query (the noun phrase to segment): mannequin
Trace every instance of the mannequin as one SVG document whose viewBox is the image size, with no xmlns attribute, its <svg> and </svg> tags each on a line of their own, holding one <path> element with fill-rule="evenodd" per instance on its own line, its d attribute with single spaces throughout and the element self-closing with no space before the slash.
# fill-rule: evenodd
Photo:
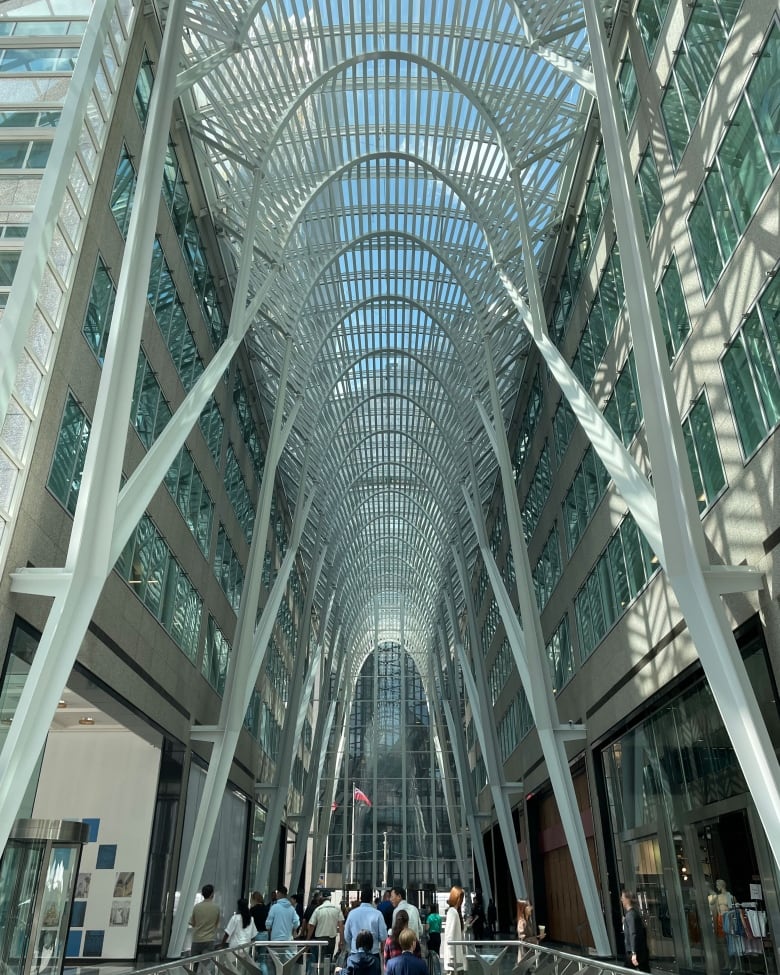
<svg viewBox="0 0 780 975">
<path fill-rule="evenodd" d="M 740 946 L 741 942 L 742 926 L 737 912 L 729 913 L 736 905 L 736 899 L 727 888 L 726 882 L 719 878 L 716 882 L 716 902 L 717 906 L 716 933 L 719 938 L 725 937 L 727 953 L 729 957 L 729 963 L 733 966 L 735 957 L 741 954 Z"/>
<path fill-rule="evenodd" d="M 723 915 L 734 906 L 736 902 L 734 896 L 728 891 L 726 883 L 723 879 L 716 879 L 716 891 L 715 900 L 717 907 L 718 914 Z"/>
</svg>

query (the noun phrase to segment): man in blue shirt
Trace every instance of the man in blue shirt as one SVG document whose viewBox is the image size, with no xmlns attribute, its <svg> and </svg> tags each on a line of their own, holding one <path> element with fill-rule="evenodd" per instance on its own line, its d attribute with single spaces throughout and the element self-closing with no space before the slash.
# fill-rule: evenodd
<svg viewBox="0 0 780 975">
<path fill-rule="evenodd" d="M 270 941 L 293 941 L 293 931 L 298 927 L 299 919 L 294 907 L 287 897 L 287 887 L 281 886 L 276 891 L 276 900 L 269 910 L 266 920 L 266 928 L 270 933 Z"/>
<path fill-rule="evenodd" d="M 350 911 L 347 917 L 344 929 L 344 939 L 349 951 L 353 952 L 357 950 L 355 939 L 358 933 L 362 930 L 369 931 L 373 937 L 371 953 L 379 955 L 387 935 L 387 929 L 384 919 L 378 909 L 373 905 L 373 889 L 365 884 L 361 889 L 361 904 Z"/>
</svg>

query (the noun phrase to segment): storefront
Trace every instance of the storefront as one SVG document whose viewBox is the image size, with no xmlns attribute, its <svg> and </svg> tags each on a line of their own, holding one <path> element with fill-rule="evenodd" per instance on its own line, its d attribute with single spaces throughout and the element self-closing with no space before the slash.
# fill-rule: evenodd
<svg viewBox="0 0 780 975">
<path fill-rule="evenodd" d="M 777 939 L 780 932 L 777 874 L 743 776 L 711 692 L 699 671 L 677 687 L 675 696 L 652 703 L 645 718 L 611 742 L 601 752 L 609 817 L 607 845 L 612 855 L 610 887 L 634 889 L 647 929 L 653 967 L 677 971 L 773 973 L 778 971 Z M 777 694 L 761 629 L 756 622 L 739 643 L 775 748 L 780 742 Z"/>
</svg>

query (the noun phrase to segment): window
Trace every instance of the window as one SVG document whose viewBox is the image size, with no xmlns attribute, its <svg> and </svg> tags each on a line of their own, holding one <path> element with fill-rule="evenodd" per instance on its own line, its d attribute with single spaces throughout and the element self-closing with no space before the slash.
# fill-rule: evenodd
<svg viewBox="0 0 780 975">
<path fill-rule="evenodd" d="M 631 128 L 639 102 L 639 91 L 635 72 L 629 50 L 627 49 L 617 81 L 618 87 L 622 102 L 627 129 Z"/>
<path fill-rule="evenodd" d="M 691 326 L 683 296 L 682 285 L 676 260 L 674 254 L 662 278 L 657 294 L 662 327 L 664 334 L 668 359 L 672 362 L 691 330 Z"/>
<path fill-rule="evenodd" d="M 552 473 L 549 446 L 546 440 L 541 453 L 524 501 L 522 510 L 526 543 L 530 540 L 549 495 L 552 484 Z"/>
<path fill-rule="evenodd" d="M 203 362 L 200 356 L 182 304 L 159 242 L 155 239 L 147 298 L 151 306 L 185 391 L 189 391 L 203 372 Z"/>
<path fill-rule="evenodd" d="M 202 602 L 183 569 L 175 558 L 153 521 L 144 514 L 117 563 L 116 569 L 131 587 L 135 595 L 158 620 L 191 661 L 196 661 Z"/>
<path fill-rule="evenodd" d="M 99 254 L 97 261 L 82 331 L 86 340 L 101 366 L 104 361 L 116 293 L 116 289 L 107 267 Z"/>
<path fill-rule="evenodd" d="M 171 411 L 159 385 L 154 371 L 142 350 L 138 360 L 131 411 L 131 421 L 142 443 L 148 450 L 165 427 L 171 417 Z"/>
<path fill-rule="evenodd" d="M 145 49 L 136 82 L 133 98 L 133 102 L 141 125 L 145 128 L 154 80 L 150 61 Z"/>
<path fill-rule="evenodd" d="M 561 620 L 555 632 L 546 646 L 546 651 L 553 689 L 557 694 L 575 674 L 575 661 L 569 633 L 568 613 Z"/>
<path fill-rule="evenodd" d="M 661 103 L 661 107 L 672 157 L 676 165 L 679 163 L 693 128 L 739 8 L 739 3 L 734 0 L 714 0 L 710 3 L 695 5 L 686 30 L 676 55 Z"/>
<path fill-rule="evenodd" d="M 602 358 L 614 331 L 624 299 L 622 269 L 617 243 L 614 244 L 599 284 L 598 291 L 594 300 L 572 363 L 572 369 L 586 389 L 592 384 L 596 369 Z"/>
<path fill-rule="evenodd" d="M 640 0 L 636 10 L 636 21 L 649 63 L 652 62 L 660 35 L 670 4 L 670 0 Z"/>
<path fill-rule="evenodd" d="M 603 496 L 609 482 L 609 475 L 592 447 L 589 447 L 574 477 L 572 484 L 563 501 L 564 528 L 569 554 L 571 553 L 579 541 Z"/>
<path fill-rule="evenodd" d="M 59 500 L 72 516 L 75 512 L 90 433 L 90 421 L 69 391 L 65 404 L 47 485 L 52 494 Z"/>
<path fill-rule="evenodd" d="M 247 542 L 251 541 L 252 531 L 254 523 L 255 509 L 244 476 L 237 459 L 231 443 L 228 448 L 224 475 L 226 492 L 231 503 L 236 517 L 245 535 Z"/>
<path fill-rule="evenodd" d="M 613 392 L 604 409 L 604 415 L 625 446 L 630 444 L 637 432 L 642 421 L 642 409 L 633 351 L 632 349 L 615 383 Z"/>
<path fill-rule="evenodd" d="M 598 560 L 575 599 L 575 613 L 580 636 L 580 647 L 583 660 L 588 657 L 658 568 L 658 562 L 641 535 L 630 512 L 625 517 Z"/>
<path fill-rule="evenodd" d="M 643 155 L 636 179 L 641 216 L 646 240 L 650 237 L 663 204 L 658 174 L 654 158 L 649 145 Z"/>
<path fill-rule="evenodd" d="M 191 531 L 204 555 L 208 554 L 213 516 L 214 504 L 188 449 L 184 445 L 165 477 L 165 485 Z"/>
<path fill-rule="evenodd" d="M 258 483 L 262 481 L 262 476 L 264 460 L 256 424 L 250 407 L 245 385 L 240 373 L 237 369 L 233 394 L 233 406 L 238 423 L 243 435 L 244 441 L 251 457 L 254 470 Z"/>
<path fill-rule="evenodd" d="M 731 341 L 722 358 L 722 367 L 744 458 L 750 456 L 768 433 L 773 429 L 780 419 L 780 375 L 778 359 L 780 347 L 780 277 L 775 277 L 741 328 Z"/>
<path fill-rule="evenodd" d="M 207 622 L 205 644 L 202 665 L 202 671 L 203 675 L 220 695 L 224 692 L 225 681 L 231 648 L 229 643 L 211 615 L 209 615 Z"/>
<path fill-rule="evenodd" d="M 533 438 L 541 412 L 543 397 L 540 375 L 538 368 L 532 382 L 524 414 L 520 426 L 513 456 L 513 462 L 515 481 L 521 476 L 528 449 Z"/>
<path fill-rule="evenodd" d="M 29 49 L 11 48 L 0 49 L 0 73 L 32 73 L 69 72 L 73 70 L 78 53 L 78 47 L 72 48 L 33 48 Z"/>
<path fill-rule="evenodd" d="M 557 461 L 560 466 L 574 430 L 577 423 L 576 417 L 567 399 L 562 396 L 553 419 L 553 430 Z"/>
<path fill-rule="evenodd" d="M 708 400 L 703 389 L 682 425 L 685 443 L 691 469 L 700 513 L 704 511 L 719 494 L 725 485 L 725 475 L 722 464 Z"/>
<path fill-rule="evenodd" d="M 38 169 L 45 168 L 51 149 L 51 142 L 39 140 L 20 140 L 18 141 L 0 141 L 0 169 L 5 170 Z"/>
<path fill-rule="evenodd" d="M 110 207 L 122 235 L 126 238 L 132 209 L 136 185 L 136 173 L 125 145 L 123 145 L 118 164 L 110 199 Z"/>
<path fill-rule="evenodd" d="M 0 112 L 0 128 L 38 128 L 53 127 L 58 124 L 61 116 L 60 111 L 42 111 L 26 110 L 18 111 L 11 110 Z"/>
<path fill-rule="evenodd" d="M 21 255 L 20 251 L 8 251 L 4 250 L 0 252 L 0 308 L 4 308 L 7 303 L 8 294 L 12 286 Z"/>
<path fill-rule="evenodd" d="M 230 604 L 235 612 L 238 612 L 243 584 L 243 569 L 228 538 L 224 525 L 220 523 L 213 567 L 214 573 Z"/>
<path fill-rule="evenodd" d="M 508 638 L 504 637 L 489 674 L 489 686 L 491 693 L 492 704 L 495 705 L 501 692 L 507 681 L 514 665 L 514 661 L 510 644 Z"/>
<path fill-rule="evenodd" d="M 774 25 L 714 160 L 689 218 L 689 227 L 704 292 L 709 295 L 736 246 L 780 162 L 777 112 L 769 107 L 780 95 L 780 74 L 769 78 L 768 71 L 776 70 L 780 61 L 780 28 Z"/>
<path fill-rule="evenodd" d="M 562 564 L 558 535 L 557 522 L 553 527 L 548 537 L 541 554 L 533 570 L 532 575 L 537 603 L 540 611 L 545 608 L 561 576 Z"/>
<path fill-rule="evenodd" d="M 204 409 L 199 419 L 199 426 L 216 466 L 219 467 L 221 452 L 221 446 L 224 427 L 224 421 L 216 402 L 212 399 Z"/>
</svg>

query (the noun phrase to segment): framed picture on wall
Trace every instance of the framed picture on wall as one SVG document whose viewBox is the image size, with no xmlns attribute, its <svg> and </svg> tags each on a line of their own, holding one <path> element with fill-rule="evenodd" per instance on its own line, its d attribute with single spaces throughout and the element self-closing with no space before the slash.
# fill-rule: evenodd
<svg viewBox="0 0 780 975">
<path fill-rule="evenodd" d="M 131 897 L 133 892 L 134 880 L 134 872 L 117 872 L 113 896 L 116 897 Z"/>
</svg>

